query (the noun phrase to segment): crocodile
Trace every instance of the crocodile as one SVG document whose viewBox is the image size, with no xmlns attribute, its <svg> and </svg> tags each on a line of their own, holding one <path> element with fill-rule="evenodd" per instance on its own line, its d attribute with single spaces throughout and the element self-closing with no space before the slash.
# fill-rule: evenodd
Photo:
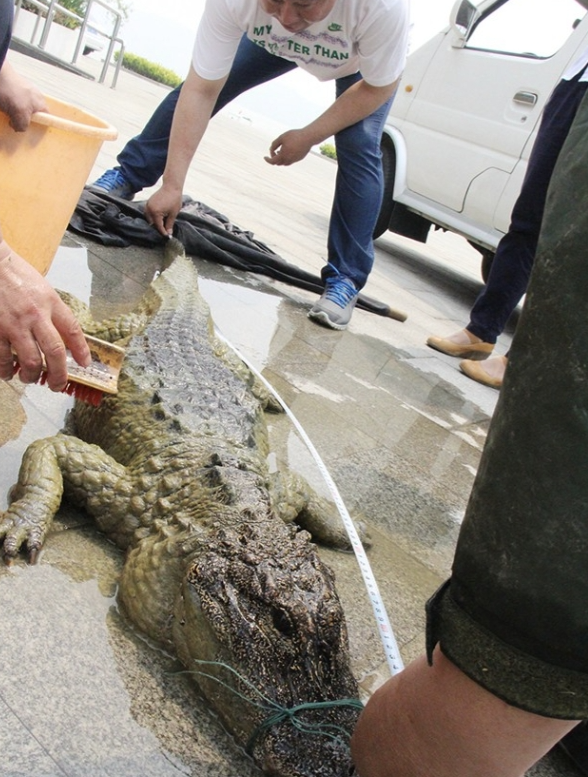
<svg viewBox="0 0 588 777">
<path fill-rule="evenodd" d="M 146 635 L 177 656 L 227 730 L 266 774 L 282 777 L 343 777 L 350 773 L 349 738 L 361 709 L 349 656 L 346 621 L 331 569 L 320 559 L 314 540 L 341 546 L 344 533 L 333 522 L 332 508 L 292 473 L 270 471 L 265 411 L 280 409 L 269 391 L 215 334 L 209 308 L 198 290 L 196 269 L 174 240 L 165 268 L 153 282 L 132 314 L 96 323 L 80 303 L 68 298 L 87 333 L 125 345 L 118 395 L 104 398 L 98 407 L 76 401 L 67 428 L 56 435 L 34 442 L 26 449 L 8 509 L 0 515 L 0 542 L 7 562 L 24 552 L 35 563 L 62 498 L 86 511 L 108 537 L 126 552 L 117 595 L 123 612 Z"/>
</svg>

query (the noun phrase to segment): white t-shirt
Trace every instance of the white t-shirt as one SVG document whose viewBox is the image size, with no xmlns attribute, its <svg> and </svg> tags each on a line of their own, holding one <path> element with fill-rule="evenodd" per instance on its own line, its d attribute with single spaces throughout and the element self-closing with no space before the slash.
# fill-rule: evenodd
<svg viewBox="0 0 588 777">
<path fill-rule="evenodd" d="M 588 63 L 588 48 L 583 50 L 579 57 L 571 65 L 562 76 L 562 80 L 570 80 L 580 72 Z M 580 82 L 588 81 L 588 70 L 582 74 L 579 79 Z"/>
<path fill-rule="evenodd" d="M 292 61 L 322 81 L 340 78 L 360 71 L 366 83 L 376 87 L 389 85 L 402 75 L 406 58 L 409 21 L 408 0 L 337 0 L 328 16 L 299 33 L 291 33 L 284 29 L 278 21 L 263 11 L 256 0 L 207 0 L 196 38 L 193 54 L 193 66 L 197 74 L 207 80 L 221 79 L 228 74 L 243 32 L 251 40 L 273 54 Z"/>
</svg>

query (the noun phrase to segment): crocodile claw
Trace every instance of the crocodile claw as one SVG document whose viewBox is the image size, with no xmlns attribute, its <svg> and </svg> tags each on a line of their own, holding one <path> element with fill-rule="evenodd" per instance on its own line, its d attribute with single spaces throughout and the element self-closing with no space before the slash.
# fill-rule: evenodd
<svg viewBox="0 0 588 777">
<path fill-rule="evenodd" d="M 3 558 L 5 566 L 10 567 L 18 556 L 20 546 L 11 538 L 7 538 L 4 543 L 4 549 Z M 41 549 L 39 545 L 35 544 L 31 548 L 30 544 L 27 549 L 28 551 L 28 563 L 31 565 L 35 565 L 38 561 Z"/>
<path fill-rule="evenodd" d="M 26 544 L 30 564 L 36 564 L 41 547 L 41 542 L 30 535 L 30 528 L 28 529 L 9 517 L 4 513 L 0 522 L 0 552 L 3 552 L 3 558 L 6 566 L 10 566 L 18 556 L 21 549 Z"/>
<path fill-rule="evenodd" d="M 4 552 L 4 560 L 6 565 L 10 566 L 17 557 L 22 540 L 18 541 L 14 534 L 8 534 L 5 539 L 3 548 Z"/>
<path fill-rule="evenodd" d="M 40 552 L 40 548 L 38 547 L 34 547 L 29 550 L 29 564 L 34 566 L 37 562 L 39 557 Z"/>
</svg>

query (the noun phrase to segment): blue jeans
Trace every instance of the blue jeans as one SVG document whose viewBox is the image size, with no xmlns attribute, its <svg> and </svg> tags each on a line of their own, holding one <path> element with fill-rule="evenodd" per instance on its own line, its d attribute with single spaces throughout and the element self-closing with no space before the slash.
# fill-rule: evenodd
<svg viewBox="0 0 588 777">
<path fill-rule="evenodd" d="M 503 331 L 510 316 L 526 291 L 534 261 L 548 188 L 556 162 L 587 87 L 588 82 L 578 82 L 581 73 L 569 81 L 560 81 L 545 107 L 537 137 L 532 150 L 521 191 L 513 208 L 509 230 L 499 243 L 485 287 L 478 296 L 470 313 L 470 321 L 466 328 L 485 342 L 494 343 Z"/>
<path fill-rule="evenodd" d="M 382 200 L 383 190 L 380 144 L 384 124 L 393 98 L 363 120 L 341 131 L 335 136 L 338 164 L 334 197 L 329 227 L 328 248 L 328 264 L 322 271 L 322 279 L 339 273 L 352 279 L 358 288 L 363 288 L 373 265 L 374 253 L 372 236 Z M 166 163 L 172 119 L 181 86 L 166 95 L 140 134 L 127 143 L 117 158 L 121 171 L 135 191 L 154 185 L 162 175 Z M 295 63 L 272 55 L 243 36 L 227 81 L 220 94 L 214 109 L 213 116 L 236 97 L 251 88 L 271 80 L 295 68 Z M 362 78 L 359 73 L 336 80 L 336 97 Z"/>
</svg>

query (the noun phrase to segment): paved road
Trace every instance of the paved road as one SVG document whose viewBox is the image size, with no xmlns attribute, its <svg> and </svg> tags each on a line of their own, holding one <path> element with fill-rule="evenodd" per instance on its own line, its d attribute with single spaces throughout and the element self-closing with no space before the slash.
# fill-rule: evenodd
<svg viewBox="0 0 588 777">
<path fill-rule="evenodd" d="M 424 341 L 430 333 L 445 333 L 463 326 L 479 285 L 477 254 L 458 238 L 434 234 L 426 247 L 389 235 L 377 241 L 376 263 L 365 292 L 409 314 L 405 324 L 357 310 L 347 331 L 339 334 L 316 326 L 305 317 L 314 295 L 277 282 L 233 271 L 197 259 L 201 288 L 220 330 L 271 381 L 313 441 L 352 515 L 366 519 L 374 540 L 369 557 L 406 661 L 423 650 L 423 602 L 449 573 L 454 545 L 498 393 L 468 380 L 457 369 L 456 361 L 428 349 Z M 117 612 L 115 594 L 122 558 L 82 515 L 64 507 L 40 563 L 34 570 L 21 563 L 0 573 L 2 620 L 0 695 L 0 742 L 4 742 L 1 777 L 103 777 L 140 777 L 187 774 L 243 777 L 257 772 L 219 729 L 172 660 L 144 643 Z M 324 261 L 327 224 L 336 164 L 314 153 L 292 168 L 272 168 L 262 161 L 270 140 L 262 128 L 226 114 L 215 117 L 187 180 L 187 194 L 219 210 L 289 261 L 317 274 Z M 157 251 L 108 249 L 68 234 L 48 276 L 53 282 L 86 300 L 98 318 L 132 307 L 162 261 Z M 91 111 L 118 127 L 120 140 L 103 145 L 90 180 L 112 165 L 124 141 L 138 132 L 166 92 L 164 88 L 123 71 L 115 90 L 13 52 L 12 63 L 48 93 Z M 1 384 L 0 493 L 5 494 L 16 476 L 22 451 L 30 441 L 60 429 L 70 401 L 43 388 Z M 335 571 L 349 622 L 352 659 L 366 696 L 388 673 L 368 599 L 352 555 L 321 551 Z M 271 425 L 272 440 L 287 466 L 303 474 L 322 493 L 329 495 L 318 468 L 288 420 L 276 418 Z M 575 777 L 565 759 L 556 753 L 533 770 L 534 777 Z M 499 353 L 508 349 L 510 334 L 500 342 Z M 88 69 L 98 73 L 99 63 L 87 63 Z"/>
</svg>

